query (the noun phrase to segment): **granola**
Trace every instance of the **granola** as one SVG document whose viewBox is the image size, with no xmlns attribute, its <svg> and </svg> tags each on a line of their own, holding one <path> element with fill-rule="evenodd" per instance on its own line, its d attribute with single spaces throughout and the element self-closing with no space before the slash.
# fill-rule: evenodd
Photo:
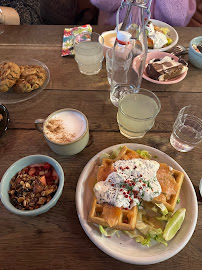
<svg viewBox="0 0 202 270">
<path fill-rule="evenodd" d="M 21 210 L 33 210 L 39 208 L 47 203 L 52 199 L 56 192 L 58 188 L 59 182 L 59 178 L 53 166 L 48 163 L 40 163 L 38 164 L 34 164 L 24 168 L 19 172 L 11 179 L 10 184 L 9 194 L 12 205 Z"/>
</svg>

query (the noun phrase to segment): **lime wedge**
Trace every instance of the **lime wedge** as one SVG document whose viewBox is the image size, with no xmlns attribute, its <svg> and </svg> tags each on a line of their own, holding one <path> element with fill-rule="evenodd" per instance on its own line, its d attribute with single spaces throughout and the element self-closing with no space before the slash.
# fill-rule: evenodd
<svg viewBox="0 0 202 270">
<path fill-rule="evenodd" d="M 186 210 L 185 208 L 181 208 L 177 210 L 169 220 L 167 224 L 166 225 L 163 235 L 163 238 L 167 241 L 171 240 L 175 235 L 180 228 L 183 222 L 185 217 Z"/>
<path fill-rule="evenodd" d="M 159 203 L 155 203 L 157 207 L 159 207 L 161 211 L 162 215 L 167 215 L 168 214 L 168 210 L 167 209 L 163 203 L 157 204 Z"/>
</svg>

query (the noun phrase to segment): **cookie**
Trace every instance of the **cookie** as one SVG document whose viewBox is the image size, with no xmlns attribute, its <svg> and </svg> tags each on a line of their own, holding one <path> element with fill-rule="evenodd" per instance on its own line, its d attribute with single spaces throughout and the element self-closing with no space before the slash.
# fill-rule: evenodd
<svg viewBox="0 0 202 270">
<path fill-rule="evenodd" d="M 4 63 L 0 65 L 0 92 L 7 92 L 16 82 L 20 77 L 21 72 L 19 66 L 16 64 L 12 62 L 4 62 Z"/>
<path fill-rule="evenodd" d="M 32 91 L 39 88 L 40 87 L 44 84 L 46 78 L 46 74 L 44 68 L 40 66 L 36 66 L 27 65 L 23 66 L 20 66 L 21 74 L 20 78 L 18 79 L 13 87 L 14 92 L 19 93 L 31 92 Z"/>
</svg>

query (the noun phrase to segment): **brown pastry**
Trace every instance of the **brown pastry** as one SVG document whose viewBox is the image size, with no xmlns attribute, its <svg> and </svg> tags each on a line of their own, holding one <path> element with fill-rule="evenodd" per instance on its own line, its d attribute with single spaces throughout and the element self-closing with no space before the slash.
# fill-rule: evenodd
<svg viewBox="0 0 202 270">
<path fill-rule="evenodd" d="M 19 93 L 30 92 L 42 86 L 46 78 L 46 74 L 44 68 L 40 66 L 36 66 L 26 65 L 24 66 L 20 66 L 21 74 L 20 78 L 18 79 L 13 87 L 14 92 Z"/>
<path fill-rule="evenodd" d="M 0 92 L 6 92 L 17 82 L 15 81 L 19 79 L 21 73 L 18 65 L 12 62 L 4 62 L 4 63 L 0 65 Z"/>
<path fill-rule="evenodd" d="M 185 62 L 184 63 L 179 61 L 178 62 L 174 60 L 170 57 L 168 56 L 163 57 L 165 58 L 159 59 L 151 59 L 146 68 L 147 75 L 151 78 L 155 80 L 163 81 L 167 81 L 173 79 L 177 77 L 188 69 Z"/>
</svg>

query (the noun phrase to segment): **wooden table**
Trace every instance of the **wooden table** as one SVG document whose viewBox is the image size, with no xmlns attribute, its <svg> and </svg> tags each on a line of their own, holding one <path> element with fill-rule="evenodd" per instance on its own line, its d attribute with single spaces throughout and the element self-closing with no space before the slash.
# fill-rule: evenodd
<svg viewBox="0 0 202 270">
<path fill-rule="evenodd" d="M 11 164 L 22 157 L 33 154 L 41 154 L 48 155 L 56 159 L 63 167 L 65 174 L 65 186 L 61 197 L 55 207 L 45 214 L 36 217 L 26 218 L 12 214 L 0 203 L 0 269 L 79 269 L 140 269 L 162 269 L 169 270 L 174 268 L 179 269 L 200 269 L 201 248 L 202 206 L 199 191 L 199 183 L 201 176 L 201 143 L 195 149 L 187 153 L 179 153 L 170 145 L 169 140 L 173 123 L 180 108 L 189 104 L 195 104 L 201 107 L 202 93 L 202 80 L 201 71 L 190 64 L 187 77 L 181 82 L 175 85 L 169 85 L 165 86 L 153 84 L 142 79 L 142 87 L 154 91 L 159 97 L 162 107 L 154 126 L 142 139 L 130 140 L 122 136 L 119 131 L 116 120 L 117 108 L 112 105 L 109 99 L 109 87 L 106 73 L 105 62 L 100 73 L 94 76 L 85 76 L 80 73 L 73 57 L 61 57 L 61 48 L 64 26 L 45 26 L 4 26 L 4 34 L 0 36 L 0 61 L 17 58 L 33 58 L 42 61 L 49 67 L 51 76 L 50 81 L 46 89 L 37 96 L 27 101 L 13 105 L 7 105 L 10 115 L 9 129 L 0 140 L 0 177 Z M 87 162 L 99 151 L 112 145 L 127 142 L 140 143 L 154 147 L 166 153 L 177 161 L 189 175 L 197 193 L 199 205 L 199 215 L 196 229 L 191 239 L 182 251 L 172 258 L 164 262 L 146 267 L 127 264 L 116 260 L 110 257 L 97 248 L 87 237 L 80 224 L 76 213 L 75 198 L 76 185 L 80 174 Z M 87 147 L 79 154 L 71 157 L 59 156 L 50 150 L 42 134 L 37 131 L 34 126 L 34 120 L 38 118 L 45 118 L 51 113 L 59 109 L 71 107 L 81 111 L 88 117 L 90 128 L 90 140 Z M 201 28 L 176 28 L 179 34 L 179 44 L 187 46 L 193 37 L 201 35 Z M 111 28 L 94 26 L 93 30 L 100 33 Z"/>
</svg>

